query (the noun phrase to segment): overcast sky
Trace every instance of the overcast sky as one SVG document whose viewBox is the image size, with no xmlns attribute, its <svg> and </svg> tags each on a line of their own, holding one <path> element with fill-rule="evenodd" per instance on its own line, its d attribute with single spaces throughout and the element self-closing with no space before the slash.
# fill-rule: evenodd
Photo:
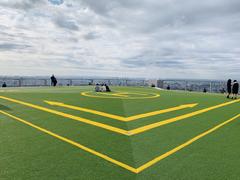
<svg viewBox="0 0 240 180">
<path fill-rule="evenodd" d="M 137 77 L 154 78 L 187 78 L 210 79 L 225 79 L 230 77 L 234 79 L 240 79 L 240 0 L 234 0 L 108 0 L 0 0 L 0 75 L 48 75 L 53 73 L 57 75 L 91 76 Z"/>
</svg>

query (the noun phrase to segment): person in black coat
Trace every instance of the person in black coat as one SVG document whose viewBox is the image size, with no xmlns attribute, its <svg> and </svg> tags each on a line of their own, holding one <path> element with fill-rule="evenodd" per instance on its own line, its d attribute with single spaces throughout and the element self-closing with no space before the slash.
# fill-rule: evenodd
<svg viewBox="0 0 240 180">
<path fill-rule="evenodd" d="M 2 85 L 3 88 L 6 88 L 7 86 L 6 82 L 5 81 Z"/>
<path fill-rule="evenodd" d="M 108 85 L 106 84 L 105 83 L 106 91 L 107 92 L 111 92 L 111 91 Z"/>
<path fill-rule="evenodd" d="M 57 80 L 55 76 L 53 74 L 50 79 L 51 79 L 51 86 L 54 86 L 54 88 L 57 84 Z"/>
<path fill-rule="evenodd" d="M 227 94 L 228 92 L 227 98 L 230 98 L 230 96 L 232 92 L 232 81 L 230 78 L 227 82 Z"/>
<path fill-rule="evenodd" d="M 233 95 L 232 99 L 237 99 L 237 98 L 239 91 L 239 82 L 238 84 L 237 80 L 235 80 L 233 81 L 232 92 Z"/>
<path fill-rule="evenodd" d="M 203 90 L 204 93 L 207 93 L 207 89 L 205 87 Z"/>
<path fill-rule="evenodd" d="M 56 76 L 53 83 L 54 87 L 56 86 L 58 81 L 57 82 Z"/>
<path fill-rule="evenodd" d="M 55 76 L 53 74 L 50 79 L 51 79 L 51 86 L 55 86 L 54 85 Z"/>
</svg>

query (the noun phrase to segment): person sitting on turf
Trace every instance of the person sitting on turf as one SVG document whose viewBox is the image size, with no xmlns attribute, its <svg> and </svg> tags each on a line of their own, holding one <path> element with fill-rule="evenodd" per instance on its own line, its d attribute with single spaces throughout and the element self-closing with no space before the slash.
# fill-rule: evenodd
<svg viewBox="0 0 240 180">
<path fill-rule="evenodd" d="M 95 89 L 96 92 L 100 92 L 100 87 L 98 83 L 97 82 Z"/>
<path fill-rule="evenodd" d="M 238 94 L 239 90 L 239 82 L 238 84 L 237 80 L 235 80 L 233 81 L 232 92 L 233 96 L 232 99 L 237 99 Z"/>
<path fill-rule="evenodd" d="M 100 92 L 105 92 L 105 87 L 103 83 L 102 83 L 100 87 Z"/>
<path fill-rule="evenodd" d="M 106 84 L 105 83 L 106 91 L 107 92 L 111 92 L 111 91 L 108 85 Z"/>
<path fill-rule="evenodd" d="M 228 92 L 227 98 L 230 98 L 230 96 L 232 92 L 232 81 L 230 78 L 227 82 L 227 94 Z"/>
</svg>

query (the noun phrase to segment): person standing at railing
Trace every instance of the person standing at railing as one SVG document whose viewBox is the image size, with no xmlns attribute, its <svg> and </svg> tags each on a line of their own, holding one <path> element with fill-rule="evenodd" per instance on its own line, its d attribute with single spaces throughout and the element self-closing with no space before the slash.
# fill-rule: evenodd
<svg viewBox="0 0 240 180">
<path fill-rule="evenodd" d="M 53 74 L 50 79 L 51 79 L 51 86 L 54 86 L 54 88 L 57 84 L 57 80 L 55 76 Z"/>
<path fill-rule="evenodd" d="M 207 89 L 205 87 L 203 90 L 204 93 L 207 93 Z"/>
<path fill-rule="evenodd" d="M 6 88 L 7 86 L 6 82 L 5 81 L 2 85 L 3 88 Z"/>
<path fill-rule="evenodd" d="M 169 84 L 167 87 L 167 90 L 170 90 L 171 89 Z"/>
<path fill-rule="evenodd" d="M 238 84 L 237 80 L 235 80 L 233 81 L 232 92 L 233 95 L 232 99 L 237 99 L 237 98 L 239 91 L 239 82 Z"/>
<path fill-rule="evenodd" d="M 227 98 L 230 98 L 230 96 L 232 92 L 232 81 L 230 78 L 227 82 L 227 94 L 228 92 Z"/>
<path fill-rule="evenodd" d="M 51 81 L 51 86 L 53 86 L 54 79 L 54 75 L 53 75 L 50 77 Z"/>
</svg>

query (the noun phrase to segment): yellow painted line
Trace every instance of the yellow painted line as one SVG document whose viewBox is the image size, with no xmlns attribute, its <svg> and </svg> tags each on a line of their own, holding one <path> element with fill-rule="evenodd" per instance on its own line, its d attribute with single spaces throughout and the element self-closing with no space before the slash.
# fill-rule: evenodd
<svg viewBox="0 0 240 180">
<path fill-rule="evenodd" d="M 75 120 L 88 124 L 105 129 L 110 131 L 128 136 L 130 136 L 142 133 L 161 126 L 178 121 L 195 116 L 216 109 L 239 102 L 240 102 L 240 99 L 217 105 L 203 109 L 190 113 L 182 115 L 172 118 L 155 123 L 138 128 L 129 131 L 101 123 L 93 121 L 88 119 L 75 116 L 58 111 L 50 109 L 36 105 L 17 100 L 9 98 L 2 96 L 0 96 L 1 99 L 3 99 L 20 104 L 30 107 L 57 115 Z"/>
<path fill-rule="evenodd" d="M 99 111 L 86 108 L 79 107 L 65 104 L 64 103 L 49 101 L 43 101 L 50 105 L 55 106 L 57 106 L 71 109 L 85 112 L 97 115 L 103 116 L 108 118 L 115 119 L 121 121 L 125 121 L 126 118 L 121 116 L 111 114 Z"/>
<path fill-rule="evenodd" d="M 204 132 L 180 145 L 169 151 L 153 159 L 148 162 L 137 168 L 132 167 L 124 163 L 114 159 L 104 154 L 98 152 L 74 141 L 64 137 L 45 129 L 31 123 L 27 121 L 0 110 L 0 114 L 1 113 L 7 116 L 20 122 L 36 129 L 53 137 L 67 143 L 79 148 L 87 152 L 105 160 L 125 169 L 136 174 L 137 174 L 145 170 L 158 163 L 164 159 L 174 154 L 192 144 L 198 140 L 219 129 L 233 121 L 240 117 L 240 114 L 239 114 L 228 120 Z"/>
<path fill-rule="evenodd" d="M 127 97 L 130 95 L 134 95 L 147 96 L 152 94 L 143 93 L 133 92 L 117 92 L 119 93 L 115 93 L 115 95 L 125 95 Z"/>
<path fill-rule="evenodd" d="M 128 121 L 132 121 L 137 120 L 143 118 L 149 117 L 162 114 L 171 112 L 188 108 L 192 108 L 199 104 L 195 103 L 196 104 L 187 104 L 174 107 L 166 109 L 150 112 L 127 117 L 120 116 L 95 110 L 86 108 L 78 107 L 79 106 L 74 106 L 66 104 L 60 102 L 48 101 L 43 101 L 50 105 L 62 107 L 71 109 L 85 112 L 90 113 L 117 120 L 126 122 Z"/>
<path fill-rule="evenodd" d="M 43 107 L 29 103 L 17 100 L 11 98 L 3 97 L 5 96 L 0 96 L 1 99 L 8 100 L 8 101 L 20 104 L 40 110 L 54 114 L 64 117 L 72 119 L 78 121 L 88 124 L 98 127 L 114 132 L 119 133 L 125 135 L 129 135 L 128 131 L 118 128 L 112 126 L 97 122 L 84 118 L 83 118 L 69 114 L 64 113 L 59 111 L 54 110 Z"/>
<path fill-rule="evenodd" d="M 27 121 L 17 117 L 5 112 L 0 110 L 0 114 L 1 113 L 24 124 L 36 129 L 53 137 L 65 142 L 81 149 L 89 153 L 99 157 L 118 166 L 119 166 L 134 173 L 137 173 L 136 169 L 126 164 L 112 158 L 106 155 L 89 148 L 74 141 L 59 135 L 46 129 L 42 128 Z"/>
<path fill-rule="evenodd" d="M 150 96 L 146 97 L 128 97 L 130 96 L 126 97 L 117 97 L 103 96 L 91 94 L 89 94 L 94 92 L 90 91 L 85 91 L 87 92 L 82 92 L 81 95 L 84 96 L 94 98 L 105 98 L 103 99 L 107 98 L 108 100 L 108 98 L 112 99 L 110 98 L 116 99 L 116 98 L 120 99 L 118 98 L 125 99 L 131 99 L 129 100 L 136 99 L 151 99 L 160 97 L 160 94 L 152 93 L 147 94 Z M 101 94 L 100 92 L 99 94 Z"/>
<path fill-rule="evenodd" d="M 114 93 L 113 95 L 121 97 L 130 97 L 125 93 Z"/>
<path fill-rule="evenodd" d="M 232 101 L 225 103 L 224 103 L 207 108 L 203 109 L 190 113 L 182 115 L 172 118 L 162 121 L 148 125 L 139 128 L 133 129 L 135 130 L 131 130 L 128 132 L 132 135 L 135 135 L 152 129 L 155 128 L 171 123 L 178 121 L 195 116 L 200 114 L 205 113 L 212 110 L 223 107 L 229 105 L 239 102 L 240 102 L 240 99 Z"/>
<path fill-rule="evenodd" d="M 162 155 L 157 157 L 145 164 L 138 168 L 137 167 L 137 171 L 138 173 L 152 166 L 162 160 L 177 152 L 186 147 L 190 145 L 196 141 L 213 132 L 219 129 L 229 123 L 235 120 L 240 117 L 240 114 L 238 114 L 238 115 L 220 124 L 197 136 L 191 139 L 186 142 L 167 152 Z"/>
<path fill-rule="evenodd" d="M 135 92 L 119 92 L 122 94 L 131 94 L 145 96 L 152 94 L 150 93 Z"/>
<path fill-rule="evenodd" d="M 126 118 L 126 121 L 132 121 L 137 120 L 143 118 L 154 116 L 162 114 L 171 112 L 184 109 L 188 108 L 192 108 L 198 105 L 199 104 L 195 103 L 193 104 L 187 104 L 174 107 L 166 109 L 155 111 L 147 113 L 140 114 L 132 116 Z"/>
<path fill-rule="evenodd" d="M 109 93 L 99 92 L 96 94 L 102 94 L 110 96 L 124 97 L 128 97 L 129 96 L 119 94 L 117 93 L 112 94 L 114 93 Z"/>
</svg>

